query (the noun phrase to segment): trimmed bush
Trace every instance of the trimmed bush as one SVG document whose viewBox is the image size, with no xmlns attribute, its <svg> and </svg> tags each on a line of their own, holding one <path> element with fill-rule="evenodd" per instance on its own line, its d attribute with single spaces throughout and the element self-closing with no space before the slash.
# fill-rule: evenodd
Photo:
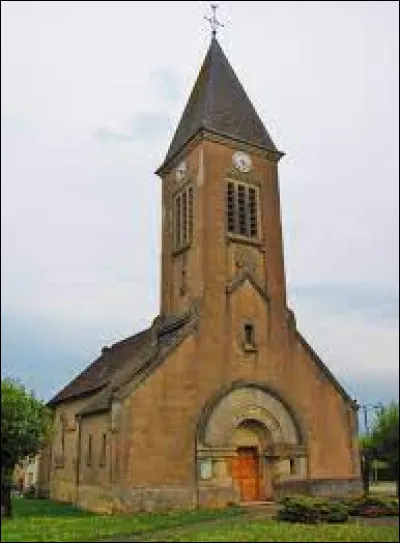
<svg viewBox="0 0 400 543">
<path fill-rule="evenodd" d="M 281 508 L 276 517 L 280 520 L 284 520 L 292 522 L 297 522 L 309 524 L 313 524 L 325 522 L 330 523 L 339 523 L 348 521 L 348 509 L 346 505 L 337 501 L 326 500 L 322 498 L 315 497 L 293 496 L 287 496 L 280 501 Z"/>
<path fill-rule="evenodd" d="M 386 516 L 395 516 L 399 515 L 399 501 L 397 498 L 393 498 L 381 496 L 364 496 L 360 498 L 351 500 L 347 500 L 347 505 L 349 509 L 349 514 L 353 516 L 375 517 Z"/>
<path fill-rule="evenodd" d="M 25 491 L 23 494 L 24 498 L 31 499 L 37 498 L 36 497 L 36 489 L 34 485 L 30 485 Z"/>
</svg>

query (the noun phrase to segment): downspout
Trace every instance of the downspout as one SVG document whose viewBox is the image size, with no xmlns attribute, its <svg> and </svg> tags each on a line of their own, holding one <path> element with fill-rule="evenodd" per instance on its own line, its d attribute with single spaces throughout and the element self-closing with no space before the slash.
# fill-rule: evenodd
<svg viewBox="0 0 400 543">
<path fill-rule="evenodd" d="M 76 418 L 78 426 L 77 446 L 76 455 L 76 490 L 75 505 L 78 506 L 79 502 L 79 483 L 80 469 L 81 447 L 81 417 L 78 415 L 76 415 Z"/>
</svg>

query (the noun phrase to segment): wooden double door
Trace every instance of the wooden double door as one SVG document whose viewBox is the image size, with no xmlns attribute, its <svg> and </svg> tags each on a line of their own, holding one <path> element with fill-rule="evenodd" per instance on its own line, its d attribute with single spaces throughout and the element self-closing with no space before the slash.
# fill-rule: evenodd
<svg viewBox="0 0 400 543">
<path fill-rule="evenodd" d="M 237 450 L 237 456 L 232 459 L 231 468 L 231 473 L 232 477 L 239 487 L 240 493 L 241 501 L 256 501 L 260 500 L 260 482 L 261 478 L 259 457 L 257 447 L 239 447 Z"/>
</svg>

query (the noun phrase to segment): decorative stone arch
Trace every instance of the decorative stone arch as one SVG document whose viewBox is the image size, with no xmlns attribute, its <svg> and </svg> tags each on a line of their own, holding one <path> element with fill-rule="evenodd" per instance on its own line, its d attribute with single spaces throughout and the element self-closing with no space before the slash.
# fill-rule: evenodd
<svg viewBox="0 0 400 543">
<path fill-rule="evenodd" d="M 229 439 L 236 427 L 246 420 L 256 420 L 269 431 L 274 443 L 285 443 L 293 445 L 306 445 L 306 433 L 299 417 L 279 393 L 268 385 L 245 381 L 236 381 L 229 386 L 221 390 L 207 402 L 200 414 L 198 422 L 196 439 L 197 443 L 209 447 L 219 447 L 228 445 Z"/>
</svg>

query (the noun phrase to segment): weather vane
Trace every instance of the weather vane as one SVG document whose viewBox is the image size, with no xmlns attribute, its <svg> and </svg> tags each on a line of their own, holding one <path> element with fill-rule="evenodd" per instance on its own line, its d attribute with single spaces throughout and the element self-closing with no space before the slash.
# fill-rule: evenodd
<svg viewBox="0 0 400 543">
<path fill-rule="evenodd" d="M 216 15 L 216 10 L 218 6 L 218 4 L 211 4 L 212 13 L 212 17 L 210 17 L 204 16 L 204 20 L 205 18 L 210 24 L 212 32 L 212 37 L 215 38 L 218 26 L 225 26 L 217 20 Z"/>
</svg>

